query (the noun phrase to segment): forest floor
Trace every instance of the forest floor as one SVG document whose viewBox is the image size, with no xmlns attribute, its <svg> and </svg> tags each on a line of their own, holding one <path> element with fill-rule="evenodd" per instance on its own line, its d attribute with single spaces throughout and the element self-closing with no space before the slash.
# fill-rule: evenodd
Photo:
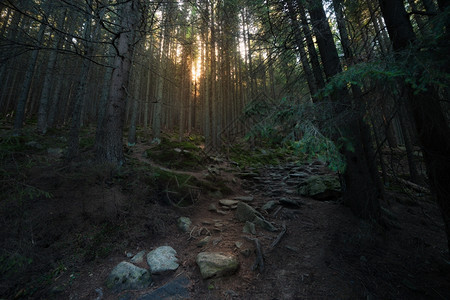
<svg viewBox="0 0 450 300">
<path fill-rule="evenodd" d="M 339 197 L 321 201 L 299 196 L 288 179 L 305 170 L 313 174 L 330 173 L 322 163 L 301 161 L 291 154 L 273 155 L 263 163 L 269 150 L 263 150 L 262 163 L 245 166 L 225 156 L 210 157 L 202 152 L 200 159 L 190 156 L 192 149 L 183 151 L 183 144 L 170 144 L 174 149 L 157 148 L 144 141 L 127 150 L 127 164 L 119 170 L 96 166 L 92 154 L 93 134 L 84 132 L 79 160 L 66 163 L 59 147 L 65 143 L 59 132 L 42 137 L 30 133 L 24 137 L 8 137 L 6 127 L 1 136 L 1 178 L 2 186 L 0 208 L 0 299 L 136 299 L 183 275 L 189 279 L 190 299 L 450 299 L 450 265 L 441 215 L 429 195 L 406 190 L 392 184 L 383 203 L 386 223 L 381 225 L 355 218 Z M 172 274 L 154 275 L 152 285 L 146 290 L 111 293 L 104 284 L 108 274 L 120 261 L 129 261 L 129 255 L 144 250 L 149 251 L 163 245 L 174 247 L 181 266 Z M 254 243 L 246 238 L 242 231 L 244 223 L 238 221 L 233 210 L 211 210 L 211 203 L 220 209 L 219 200 L 242 197 L 278 229 L 275 233 L 259 229 L 252 237 L 259 240 L 263 249 L 264 268 L 252 269 L 256 256 Z M 240 264 L 238 271 L 231 276 L 202 280 L 196 261 L 197 254 L 204 251 L 229 253 L 237 256 Z M 180 215 L 192 219 L 192 228 L 185 233 L 176 226 Z M 197 242 L 208 234 L 212 241 L 200 248 Z M 268 212 L 261 207 L 272 199 L 276 205 Z M 242 152 L 241 157 L 255 158 L 255 154 Z M 168 158 L 163 155 L 175 150 Z M 282 237 L 272 246 L 277 237 Z"/>
</svg>

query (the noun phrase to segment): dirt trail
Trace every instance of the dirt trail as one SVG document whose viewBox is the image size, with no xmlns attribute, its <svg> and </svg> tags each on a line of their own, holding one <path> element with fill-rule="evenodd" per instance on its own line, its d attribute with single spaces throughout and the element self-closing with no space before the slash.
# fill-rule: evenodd
<svg viewBox="0 0 450 300">
<path fill-rule="evenodd" d="M 301 172 L 311 174 L 324 174 L 328 172 L 324 165 L 312 164 L 299 168 L 294 162 L 281 166 L 268 167 L 240 174 L 243 179 L 236 176 L 239 171 L 231 172 L 231 166 L 222 164 L 219 176 L 224 177 L 233 185 L 234 195 L 225 198 L 232 199 L 238 196 L 249 196 L 254 199 L 247 202 L 279 229 L 286 225 L 286 232 L 274 248 L 270 247 L 281 231 L 271 232 L 257 228 L 255 237 L 260 241 L 264 254 L 264 271 L 252 270 L 256 256 L 254 243 L 244 237 L 249 235 L 242 232 L 244 224 L 236 219 L 234 210 L 227 210 L 219 205 L 219 198 L 202 196 L 190 207 L 175 210 L 168 208 L 161 209 L 173 220 L 180 216 L 189 217 L 192 221 L 191 229 L 186 233 L 181 232 L 173 221 L 167 228 L 165 235 L 151 240 L 140 240 L 138 249 L 129 249 L 132 253 L 142 249 L 151 250 L 159 246 L 169 245 L 176 249 L 181 265 L 174 274 L 163 276 L 154 276 L 154 285 L 145 291 L 131 291 L 111 295 L 104 286 L 104 279 L 115 264 L 127 258 L 122 255 L 113 256 L 99 266 L 99 262 L 86 265 L 80 273 L 82 277 L 94 273 L 88 280 L 78 280 L 65 296 L 72 298 L 94 298 L 100 295 L 94 290 L 102 287 L 102 299 L 132 299 L 147 294 L 178 276 L 187 276 L 190 281 L 191 299 L 294 299 L 353 298 L 439 299 L 450 298 L 450 276 L 442 255 L 445 250 L 445 238 L 442 226 L 428 220 L 427 215 L 439 221 L 439 212 L 434 204 L 425 199 L 418 205 L 410 206 L 394 200 L 390 209 L 396 220 L 397 227 L 385 230 L 354 218 L 348 209 L 336 201 L 319 201 L 298 196 L 295 187 L 295 179 L 302 176 Z M 232 253 L 239 257 L 240 265 L 238 272 L 231 276 L 206 280 L 202 279 L 195 261 L 197 254 L 204 251 Z M 268 212 L 261 210 L 262 206 L 271 200 L 276 201 L 276 206 Z M 206 246 L 198 247 L 198 241 L 208 235 L 212 237 Z M 202 172 L 185 172 L 201 178 Z M 220 213 L 211 210 L 211 203 L 220 209 Z"/>
</svg>

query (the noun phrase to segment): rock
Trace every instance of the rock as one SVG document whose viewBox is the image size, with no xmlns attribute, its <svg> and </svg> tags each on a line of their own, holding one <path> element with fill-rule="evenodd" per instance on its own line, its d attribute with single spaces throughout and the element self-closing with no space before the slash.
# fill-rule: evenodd
<svg viewBox="0 0 450 300">
<path fill-rule="evenodd" d="M 271 223 L 264 219 L 260 217 L 256 217 L 254 221 L 255 225 L 256 225 L 264 229 L 272 232 L 277 231 L 277 228 L 272 225 Z"/>
<path fill-rule="evenodd" d="M 222 240 L 222 238 L 220 237 L 215 239 L 214 239 L 212 243 L 213 243 L 214 247 L 215 246 L 221 242 Z"/>
<path fill-rule="evenodd" d="M 298 252 L 297 253 L 299 252 L 299 248 L 294 246 L 286 245 L 285 248 L 294 252 Z"/>
<path fill-rule="evenodd" d="M 216 212 L 217 210 L 217 208 L 215 204 L 210 204 L 208 208 L 209 211 L 213 211 Z"/>
<path fill-rule="evenodd" d="M 48 148 L 47 151 L 48 155 L 54 158 L 59 158 L 63 157 L 64 153 L 64 150 L 60 148 Z"/>
<path fill-rule="evenodd" d="M 202 247 L 208 244 L 208 243 L 211 239 L 211 236 L 207 236 L 205 237 L 199 241 L 197 243 L 197 247 Z"/>
<path fill-rule="evenodd" d="M 243 228 L 243 233 L 251 234 L 255 235 L 256 233 L 255 224 L 251 222 L 247 221 L 246 222 L 246 223 Z"/>
<path fill-rule="evenodd" d="M 253 201 L 254 197 L 253 199 L 253 196 L 239 196 L 235 197 L 232 199 L 245 202 L 249 202 Z"/>
<path fill-rule="evenodd" d="M 119 292 L 124 290 L 133 289 L 143 289 L 148 287 L 152 281 L 150 273 L 145 269 L 136 266 L 130 263 L 126 262 L 121 262 L 115 267 L 109 275 L 106 282 L 106 286 L 113 292 Z"/>
<path fill-rule="evenodd" d="M 202 252 L 197 255 L 196 261 L 200 269 L 201 274 L 203 279 L 206 279 L 214 277 L 220 277 L 232 274 L 236 272 L 239 266 L 238 258 L 233 255 L 230 255 L 222 253 Z"/>
<path fill-rule="evenodd" d="M 239 201 L 235 200 L 223 199 L 218 201 L 220 202 L 219 203 L 224 206 L 231 207 L 237 205 Z"/>
<path fill-rule="evenodd" d="M 144 250 L 142 251 L 141 251 L 132 257 L 130 261 L 133 263 L 138 264 L 140 264 L 144 262 L 144 257 L 146 253 L 146 251 Z"/>
<path fill-rule="evenodd" d="M 327 200 L 331 198 L 337 198 L 340 194 L 340 183 L 337 176 L 326 175 L 322 176 L 315 175 L 309 177 L 303 182 L 299 188 L 299 192 L 301 195 L 311 197 L 318 200 Z"/>
<path fill-rule="evenodd" d="M 239 221 L 245 222 L 250 221 L 248 222 L 253 222 L 257 225 L 266 230 L 271 231 L 276 231 L 277 229 L 269 222 L 265 220 L 263 216 L 252 207 L 242 202 L 239 202 L 237 206 L 236 212 L 236 216 Z M 251 233 L 251 231 L 249 228 L 249 232 Z"/>
<path fill-rule="evenodd" d="M 151 274 L 161 273 L 169 271 L 174 271 L 179 267 L 178 260 L 176 257 L 176 251 L 172 247 L 168 246 L 162 246 L 152 251 L 147 254 L 147 262 L 150 268 Z"/>
<path fill-rule="evenodd" d="M 248 249 L 244 249 L 239 252 L 243 255 L 243 256 L 248 257 L 252 254 L 252 250 L 247 248 Z"/>
<path fill-rule="evenodd" d="M 260 174 L 254 173 L 237 173 L 239 174 L 235 174 L 242 179 L 250 179 L 258 176 Z"/>
<path fill-rule="evenodd" d="M 190 299 L 189 288 L 190 280 L 184 275 L 180 275 L 182 276 L 177 277 L 171 281 L 159 288 L 148 294 L 145 294 L 138 298 L 138 300 L 149 300 L 172 299 Z"/>
<path fill-rule="evenodd" d="M 118 300 L 133 300 L 134 298 L 134 294 L 130 292 L 125 292 L 127 293 L 121 294 L 118 298 Z"/>
<path fill-rule="evenodd" d="M 243 243 L 239 241 L 237 241 L 236 243 L 235 241 L 235 246 L 239 249 L 242 247 Z"/>
<path fill-rule="evenodd" d="M 236 216 L 239 221 L 243 222 L 248 221 L 252 222 L 255 218 L 256 216 L 260 216 L 260 214 L 252 207 L 245 203 L 241 202 L 239 202 L 237 206 L 236 212 Z"/>
<path fill-rule="evenodd" d="M 266 211 L 270 211 L 273 210 L 273 209 L 276 205 L 277 204 L 276 201 L 270 200 L 272 201 L 269 201 L 265 204 L 263 205 L 261 209 Z"/>
<path fill-rule="evenodd" d="M 229 212 L 225 211 L 217 209 L 216 212 L 221 215 L 227 215 L 228 213 Z"/>
<path fill-rule="evenodd" d="M 100 287 L 100 288 L 95 289 L 95 291 L 98 295 L 96 299 L 95 297 L 95 300 L 101 300 L 103 297 L 103 288 Z"/>
<path fill-rule="evenodd" d="M 177 222 L 178 228 L 184 232 L 187 232 L 189 229 L 192 223 L 192 221 L 187 217 L 180 217 Z"/>
<path fill-rule="evenodd" d="M 30 141 L 24 144 L 26 145 L 26 146 L 40 150 L 44 149 L 44 146 L 41 144 L 35 141 Z"/>
<path fill-rule="evenodd" d="M 305 172 L 297 172 L 295 173 L 289 174 L 289 177 L 292 178 L 299 178 L 301 179 L 306 178 L 310 176 L 311 176 L 311 175 Z"/>
</svg>

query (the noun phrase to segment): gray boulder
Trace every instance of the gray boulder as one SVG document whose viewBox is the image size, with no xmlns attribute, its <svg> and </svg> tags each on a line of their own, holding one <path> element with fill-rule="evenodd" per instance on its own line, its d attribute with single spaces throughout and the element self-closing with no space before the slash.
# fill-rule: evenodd
<svg viewBox="0 0 450 300">
<path fill-rule="evenodd" d="M 163 273 L 169 271 L 174 271 L 179 267 L 178 260 L 176 257 L 177 252 L 173 248 L 169 246 L 162 246 L 152 251 L 147 254 L 147 262 L 150 268 L 151 273 L 154 274 Z"/>
<path fill-rule="evenodd" d="M 179 217 L 177 221 L 178 228 L 184 232 L 187 232 L 189 229 L 192 223 L 192 221 L 187 217 Z"/>
<path fill-rule="evenodd" d="M 256 233 L 255 224 L 251 222 L 247 221 L 246 222 L 246 223 L 243 228 L 243 233 L 251 234 L 256 235 Z"/>
<path fill-rule="evenodd" d="M 266 211 L 270 211 L 278 204 L 274 201 L 273 200 L 269 201 L 263 205 L 261 209 Z"/>
<path fill-rule="evenodd" d="M 256 225 L 259 226 L 264 229 L 270 231 L 276 231 L 276 229 L 270 222 L 266 221 L 264 217 L 252 207 L 245 203 L 241 202 L 239 202 L 237 206 L 236 212 L 236 216 L 239 221 L 244 222 L 252 222 Z"/>
<path fill-rule="evenodd" d="M 340 193 L 340 184 L 339 180 L 337 176 L 327 175 L 321 176 L 315 175 L 309 177 L 303 181 L 299 188 L 299 193 L 303 196 L 310 197 L 319 200 L 327 200 L 333 198 L 339 197 Z"/>
<path fill-rule="evenodd" d="M 237 205 L 236 214 L 237 219 L 242 222 L 244 222 L 248 221 L 252 222 L 257 216 L 262 217 L 262 215 L 249 205 L 243 202 L 239 202 Z"/>
<path fill-rule="evenodd" d="M 206 279 L 214 277 L 220 277 L 232 274 L 236 272 L 239 266 L 239 262 L 236 256 L 222 253 L 202 252 L 197 255 L 196 262 L 200 269 L 201 274 L 203 279 Z"/>
<path fill-rule="evenodd" d="M 121 262 L 114 268 L 107 278 L 106 285 L 111 291 L 115 292 L 119 292 L 124 290 L 133 289 L 143 289 L 148 287 L 152 283 L 151 275 L 147 270 L 136 266 L 130 263 L 126 262 Z"/>
<path fill-rule="evenodd" d="M 132 257 L 130 261 L 133 263 L 140 264 L 144 262 L 144 258 L 146 251 L 144 250 L 142 251 L 141 251 Z"/>
</svg>

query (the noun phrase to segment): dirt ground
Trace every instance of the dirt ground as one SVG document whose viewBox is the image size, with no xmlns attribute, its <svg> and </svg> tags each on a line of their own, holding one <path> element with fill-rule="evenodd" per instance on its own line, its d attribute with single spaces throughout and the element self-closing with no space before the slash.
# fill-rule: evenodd
<svg viewBox="0 0 450 300">
<path fill-rule="evenodd" d="M 236 167 L 225 160 L 207 165 L 219 171 L 215 175 L 231 189 L 230 195 L 201 191 L 189 207 L 174 207 L 161 199 L 164 195 L 149 188 L 142 176 L 146 171 L 136 171 L 132 166 L 121 173 L 107 172 L 84 163 L 61 164 L 57 159 L 31 168 L 27 177 L 32 179 L 26 183 L 51 193 L 52 197 L 39 196 L 22 203 L 2 201 L 0 228 L 3 273 L 0 285 L 0 298 L 11 299 L 132 299 L 158 288 L 177 276 L 186 275 L 190 280 L 190 296 L 194 299 L 450 299 L 450 266 L 442 220 L 437 208 L 427 195 L 408 195 L 400 191 L 388 190 L 389 198 L 382 204 L 387 210 L 386 225 L 382 226 L 359 220 L 337 199 L 318 201 L 282 190 L 269 193 L 251 179 L 242 180 Z M 106 277 L 116 264 L 141 250 L 149 250 L 167 244 L 177 250 L 180 266 L 175 273 L 163 276 L 154 276 L 152 287 L 142 291 L 130 291 L 112 295 L 105 286 Z M 242 229 L 244 224 L 236 219 L 234 210 L 222 215 L 208 209 L 212 203 L 219 207 L 219 199 L 232 199 L 237 196 L 253 196 L 251 204 L 279 229 L 276 233 L 257 229 L 256 237 L 260 241 L 264 254 L 264 269 L 251 270 L 256 257 L 254 243 L 246 239 Z M 195 261 L 197 254 L 203 251 L 233 253 L 239 257 L 240 267 L 237 273 L 228 277 L 203 280 Z M 260 208 L 270 200 L 279 201 L 283 197 L 299 202 L 299 206 L 278 205 L 268 213 Z M 193 228 L 185 234 L 177 228 L 176 221 L 179 216 L 191 217 Z M 266 187 L 279 184 L 273 170 L 261 168 Z M 150 160 L 142 156 L 142 151 L 135 151 L 128 156 L 141 164 L 151 164 Z M 201 179 L 208 175 L 207 168 L 186 173 Z M 201 248 L 197 246 L 198 240 L 211 234 L 211 243 Z M 270 246 L 281 232 L 284 225 L 287 231 L 275 246 Z M 241 253 L 249 248 L 248 256 Z"/>
</svg>

